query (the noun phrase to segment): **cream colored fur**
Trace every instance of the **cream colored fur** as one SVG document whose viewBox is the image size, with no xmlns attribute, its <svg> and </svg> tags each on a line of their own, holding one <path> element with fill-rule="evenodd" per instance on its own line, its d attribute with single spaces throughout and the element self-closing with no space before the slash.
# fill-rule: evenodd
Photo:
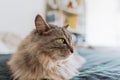
<svg viewBox="0 0 120 80">
<path fill-rule="evenodd" d="M 14 74 L 13 75 L 14 79 L 20 78 L 17 80 L 40 80 L 44 79 L 53 80 L 68 80 L 78 75 L 79 73 L 78 69 L 80 68 L 85 61 L 84 58 L 83 58 L 76 53 L 74 53 L 64 60 L 52 61 L 50 58 L 50 57 L 43 55 L 44 56 L 39 56 L 40 61 L 41 60 L 43 59 L 44 60 L 39 63 L 43 62 L 42 63 L 42 64 L 40 67 L 39 65 L 35 67 L 37 68 L 36 72 L 33 72 L 29 69 L 31 69 L 30 67 L 32 66 L 29 66 L 29 67 L 27 70 L 24 64 L 17 66 L 19 65 L 15 65 L 15 61 L 16 61 L 15 59 L 19 59 L 18 56 L 19 54 L 14 56 L 14 60 L 13 58 L 8 64 L 9 64 L 11 69 Z M 31 64 L 34 65 L 34 64 L 35 63 Z"/>
</svg>

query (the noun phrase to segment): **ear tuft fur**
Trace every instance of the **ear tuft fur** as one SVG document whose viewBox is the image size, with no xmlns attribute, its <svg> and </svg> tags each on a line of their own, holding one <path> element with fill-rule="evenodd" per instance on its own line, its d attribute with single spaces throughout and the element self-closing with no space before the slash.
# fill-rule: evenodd
<svg viewBox="0 0 120 80">
<path fill-rule="evenodd" d="M 67 29 L 69 26 L 69 24 L 68 24 L 63 27 Z"/>
</svg>

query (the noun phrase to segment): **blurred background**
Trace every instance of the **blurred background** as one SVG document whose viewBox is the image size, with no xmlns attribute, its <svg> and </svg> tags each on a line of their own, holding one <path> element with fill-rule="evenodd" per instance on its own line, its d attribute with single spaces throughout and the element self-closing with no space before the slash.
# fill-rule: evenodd
<svg viewBox="0 0 120 80">
<path fill-rule="evenodd" d="M 16 47 L 23 38 L 30 33 L 31 30 L 35 28 L 34 21 L 34 19 L 37 14 L 41 14 L 48 23 L 53 24 L 59 25 L 61 27 L 66 24 L 69 24 L 70 26 L 69 30 L 70 30 L 73 35 L 73 42 L 74 46 L 79 47 L 93 48 L 100 47 L 109 47 L 114 48 L 112 47 L 119 49 L 120 43 L 120 0 L 0 0 L 0 52 L 3 53 L 10 53 L 15 51 Z"/>
<path fill-rule="evenodd" d="M 0 73 L 4 72 L 0 75 L 0 80 L 4 80 L 3 79 L 6 74 L 7 66 L 5 68 L 6 62 L 10 57 L 9 53 L 14 53 L 18 45 L 22 39 L 26 36 L 35 28 L 34 21 L 35 16 L 38 14 L 42 15 L 45 20 L 49 23 L 51 24 L 55 24 L 61 27 L 64 25 L 68 24 L 71 26 L 68 28 L 72 34 L 73 42 L 72 42 L 74 47 L 78 53 L 86 59 L 86 62 L 80 70 L 80 75 L 75 78 L 70 80 L 120 80 L 120 0 L 0 0 Z M 5 79 L 8 80 L 9 76 Z M 2 74 L 3 74 L 2 79 L 1 76 Z"/>
</svg>

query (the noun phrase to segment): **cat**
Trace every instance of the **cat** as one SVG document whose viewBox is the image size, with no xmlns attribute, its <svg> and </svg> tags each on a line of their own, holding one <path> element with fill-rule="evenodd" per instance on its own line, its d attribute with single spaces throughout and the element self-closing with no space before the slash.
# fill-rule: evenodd
<svg viewBox="0 0 120 80">
<path fill-rule="evenodd" d="M 85 61 L 85 59 L 76 53 L 73 49 L 71 39 L 72 41 L 71 33 L 66 28 L 70 26 L 68 25 L 61 27 L 59 27 L 55 25 L 51 24 L 47 24 L 45 20 L 38 14 L 35 18 L 35 26 L 36 28 L 24 39 L 21 42 L 16 51 L 15 54 L 14 53 L 9 61 L 8 60 L 8 65 L 10 70 L 12 74 L 13 80 L 68 80 L 79 74 L 78 68 L 82 66 L 82 65 Z"/>
</svg>

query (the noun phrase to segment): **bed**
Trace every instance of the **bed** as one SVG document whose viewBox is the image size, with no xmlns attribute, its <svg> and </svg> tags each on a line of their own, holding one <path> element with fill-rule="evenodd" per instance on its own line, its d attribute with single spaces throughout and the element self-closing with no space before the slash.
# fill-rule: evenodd
<svg viewBox="0 0 120 80">
<path fill-rule="evenodd" d="M 83 67 L 79 69 L 80 73 L 79 76 L 77 76 L 70 80 L 120 80 L 120 52 L 119 50 L 103 49 L 94 49 L 80 48 L 76 48 L 77 52 L 82 56 L 86 58 L 87 62 L 82 66 Z M 0 80 L 12 80 L 10 76 L 10 74 L 7 66 L 6 65 L 6 61 L 8 61 L 11 55 L 9 54 L 0 54 Z"/>
</svg>

